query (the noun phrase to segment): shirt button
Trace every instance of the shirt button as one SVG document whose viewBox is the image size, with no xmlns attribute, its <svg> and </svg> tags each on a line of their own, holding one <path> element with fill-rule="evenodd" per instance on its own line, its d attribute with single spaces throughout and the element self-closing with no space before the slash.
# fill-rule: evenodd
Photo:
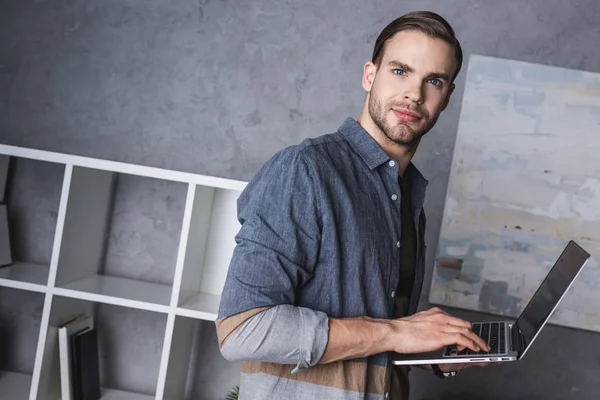
<svg viewBox="0 0 600 400">
<path fill-rule="evenodd" d="M 399 242 L 398 240 L 396 244 L 397 248 L 400 248 L 401 246 L 400 240 Z"/>
<path fill-rule="evenodd" d="M 388 164 L 389 164 L 390 167 L 394 167 L 395 165 L 395 161 L 391 160 L 390 160 Z"/>
<path fill-rule="evenodd" d="M 392 290 L 391 297 L 394 298 L 396 294 L 394 290 L 393 292 Z"/>
<path fill-rule="evenodd" d="M 391 197 L 392 200 L 395 201 L 397 200 L 398 196 L 395 194 L 394 193 Z"/>
</svg>

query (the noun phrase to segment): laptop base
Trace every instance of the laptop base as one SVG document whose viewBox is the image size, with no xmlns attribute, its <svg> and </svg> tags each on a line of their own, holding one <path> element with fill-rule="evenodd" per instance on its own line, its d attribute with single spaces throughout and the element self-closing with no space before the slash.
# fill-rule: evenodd
<svg viewBox="0 0 600 400">
<path fill-rule="evenodd" d="M 512 321 L 485 321 L 483 322 L 473 322 L 472 325 L 475 333 L 492 346 L 490 353 L 482 352 L 477 353 L 467 349 L 460 352 L 453 346 L 446 346 L 442 348 L 428 353 L 408 354 L 394 354 L 392 362 L 395 365 L 447 364 L 482 363 L 509 362 L 518 360 L 518 346 L 513 347 L 510 332 L 514 322 Z"/>
</svg>

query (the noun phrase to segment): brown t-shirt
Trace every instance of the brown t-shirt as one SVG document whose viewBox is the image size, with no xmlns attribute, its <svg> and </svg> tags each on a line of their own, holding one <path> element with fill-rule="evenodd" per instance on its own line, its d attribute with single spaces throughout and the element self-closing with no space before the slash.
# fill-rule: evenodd
<svg viewBox="0 0 600 400">
<path fill-rule="evenodd" d="M 394 314 L 396 318 L 407 317 L 408 310 L 413 289 L 417 247 L 416 238 L 416 233 L 412 211 L 410 179 L 406 176 L 399 178 L 399 182 L 401 190 L 401 238 L 400 277 L 396 293 Z M 408 375 L 410 368 L 407 366 L 396 366 L 392 368 L 390 395 L 391 400 L 403 400 L 407 399 L 410 391 Z"/>
</svg>

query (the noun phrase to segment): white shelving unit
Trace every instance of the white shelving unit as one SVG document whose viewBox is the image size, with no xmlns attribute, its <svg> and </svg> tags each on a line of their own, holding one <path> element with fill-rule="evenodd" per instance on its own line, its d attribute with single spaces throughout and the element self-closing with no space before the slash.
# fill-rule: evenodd
<svg viewBox="0 0 600 400">
<path fill-rule="evenodd" d="M 151 326 L 155 332 L 164 332 L 159 343 L 150 344 L 137 354 L 147 354 L 142 361 L 128 354 L 126 349 L 106 350 L 104 363 L 115 365 L 125 362 L 144 364 L 145 374 L 152 377 L 153 387 L 130 391 L 105 386 L 102 400 L 139 400 L 154 399 L 187 400 L 189 396 L 190 355 L 198 337 L 198 323 L 216 320 L 220 297 L 239 226 L 236 216 L 236 202 L 246 182 L 19 147 L 0 145 L 0 153 L 29 166 L 29 170 L 43 172 L 49 164 L 52 170 L 62 172 L 61 179 L 46 179 L 44 185 L 59 197 L 48 196 L 50 203 L 43 206 L 56 210 L 49 264 L 16 260 L 12 266 L 0 269 L 0 290 L 24 291 L 43 298 L 43 305 L 36 342 L 31 344 L 35 351 L 35 361 L 30 375 L 12 371 L 0 371 L 0 398 L 10 392 L 10 399 L 60 399 L 59 363 L 57 329 L 71 318 L 84 312 L 95 316 L 100 338 L 123 334 L 123 329 L 139 320 Z M 152 209 L 138 213 L 136 199 L 127 199 L 127 192 L 121 193 L 118 182 L 123 179 L 140 185 L 157 183 L 164 186 L 166 191 L 178 191 L 185 202 L 169 211 L 165 237 L 173 239 L 172 253 L 144 259 L 144 236 L 136 238 L 139 248 L 130 250 L 138 255 L 135 265 L 106 265 L 112 252 L 130 251 L 120 247 L 125 241 L 106 242 L 112 229 L 117 230 L 116 235 L 139 235 L 143 227 L 129 228 L 126 212 L 134 222 L 152 214 Z M 112 325 L 107 316 L 116 314 L 126 324 Z"/>
</svg>

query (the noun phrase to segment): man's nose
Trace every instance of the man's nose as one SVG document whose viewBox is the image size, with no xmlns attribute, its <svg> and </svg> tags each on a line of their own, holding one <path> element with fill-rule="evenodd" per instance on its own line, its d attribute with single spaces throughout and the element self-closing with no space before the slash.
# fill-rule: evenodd
<svg viewBox="0 0 600 400">
<path fill-rule="evenodd" d="M 422 82 L 415 80 L 411 80 L 413 81 L 408 82 L 403 95 L 404 99 L 415 103 L 419 104 L 423 103 L 423 87 Z"/>
</svg>

